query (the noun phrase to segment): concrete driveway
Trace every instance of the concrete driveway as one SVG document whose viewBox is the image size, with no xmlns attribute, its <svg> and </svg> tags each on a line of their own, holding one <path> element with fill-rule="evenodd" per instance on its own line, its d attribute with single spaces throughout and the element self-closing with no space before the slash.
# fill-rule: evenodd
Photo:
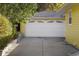
<svg viewBox="0 0 79 59">
<path fill-rule="evenodd" d="M 55 38 L 51 37 L 47 38 L 49 37 L 45 38 L 47 37 L 40 38 L 42 37 L 35 38 L 30 37 L 26 38 L 23 38 L 21 41 L 19 46 L 12 52 L 11 53 L 9 56 L 66 56 L 74 53 L 78 51 L 78 50 L 73 47 L 72 46 L 65 43 L 64 38 Z"/>
</svg>

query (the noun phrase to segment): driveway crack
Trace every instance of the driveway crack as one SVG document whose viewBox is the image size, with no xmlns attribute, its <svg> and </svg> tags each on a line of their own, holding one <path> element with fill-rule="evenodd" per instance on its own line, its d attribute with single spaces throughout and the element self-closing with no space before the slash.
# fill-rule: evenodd
<svg viewBox="0 0 79 59">
<path fill-rule="evenodd" d="M 42 41 L 42 56 L 44 56 L 44 38 Z"/>
</svg>

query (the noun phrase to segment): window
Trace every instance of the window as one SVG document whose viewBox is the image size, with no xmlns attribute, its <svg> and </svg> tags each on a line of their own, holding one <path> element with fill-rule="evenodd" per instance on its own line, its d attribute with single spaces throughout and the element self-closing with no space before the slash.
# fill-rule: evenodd
<svg viewBox="0 0 79 59">
<path fill-rule="evenodd" d="M 73 18 L 69 17 L 69 24 L 72 24 L 72 19 Z"/>
<path fill-rule="evenodd" d="M 58 23 L 63 23 L 63 21 L 55 21 Z"/>
<path fill-rule="evenodd" d="M 45 23 L 42 21 L 38 21 L 38 23 Z"/>
<path fill-rule="evenodd" d="M 68 20 L 69 24 L 72 24 L 72 20 L 71 9 L 69 12 L 69 22 Z"/>
<path fill-rule="evenodd" d="M 34 23 L 36 21 L 29 21 L 29 23 Z"/>
<path fill-rule="evenodd" d="M 55 21 L 49 21 L 46 23 L 53 23 Z"/>
</svg>

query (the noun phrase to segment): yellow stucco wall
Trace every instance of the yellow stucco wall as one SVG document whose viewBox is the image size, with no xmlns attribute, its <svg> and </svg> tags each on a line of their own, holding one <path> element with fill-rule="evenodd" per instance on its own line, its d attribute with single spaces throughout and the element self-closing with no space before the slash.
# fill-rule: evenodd
<svg viewBox="0 0 79 59">
<path fill-rule="evenodd" d="M 65 20 L 66 22 L 65 21 L 66 25 L 66 32 L 65 30 L 66 34 L 65 33 L 66 37 L 66 41 L 71 44 L 75 46 L 77 48 L 79 48 L 79 5 L 72 5 L 71 9 L 72 11 L 71 10 L 72 14 L 72 24 L 69 24 L 68 21 L 69 16 L 68 15 L 69 9 L 66 10 L 65 16 Z"/>
</svg>

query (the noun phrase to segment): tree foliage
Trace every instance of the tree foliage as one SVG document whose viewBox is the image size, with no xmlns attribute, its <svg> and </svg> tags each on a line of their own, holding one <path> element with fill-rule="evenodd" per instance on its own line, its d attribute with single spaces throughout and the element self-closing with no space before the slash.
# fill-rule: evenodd
<svg viewBox="0 0 79 59">
<path fill-rule="evenodd" d="M 12 25 L 14 30 L 12 31 L 15 32 L 16 32 L 15 26 L 13 26 L 17 23 L 24 22 L 26 22 L 26 19 L 27 21 L 29 17 L 30 19 L 30 15 L 31 16 L 36 12 L 37 6 L 36 4 L 24 3 L 11 3 L 13 4 L 9 3 L 8 4 L 6 3 L 2 4 L 0 4 L 0 14 L 4 16 L 11 21 L 13 25 Z"/>
<path fill-rule="evenodd" d="M 63 3 L 39 3 L 38 5 L 37 3 L 38 9 L 36 10 L 41 11 L 46 11 L 44 10 L 51 11 L 55 11 L 62 7 L 63 5 Z"/>
<path fill-rule="evenodd" d="M 33 15 L 37 8 L 37 5 L 35 4 L 31 4 L 27 3 L 29 4 L 25 3 L 27 4 L 21 3 L 23 4 L 19 3 L 15 4 L 16 3 L 11 4 L 3 3 L 5 4 L 0 4 L 0 13 L 5 16 L 11 21 L 12 21 L 12 23 L 24 21 L 28 19 L 29 17 Z"/>
<path fill-rule="evenodd" d="M 48 6 L 47 10 L 51 11 L 55 11 L 62 7 L 63 5 L 63 3 L 49 3 Z"/>
<path fill-rule="evenodd" d="M 14 25 L 17 23 L 24 22 L 27 20 L 29 20 L 27 19 L 31 17 L 29 16 L 31 16 L 36 12 L 37 6 L 36 4 L 29 4 L 31 3 L 26 4 L 22 3 L 23 4 L 19 3 L 15 4 L 15 3 L 12 4 L 8 3 L 10 4 L 5 3 L 4 4 L 0 4 L 0 49 L 2 49 L 6 46 L 8 42 L 11 42 L 9 41 L 16 37 L 17 33 Z M 2 16 L 1 17 L 1 15 L 2 15 Z"/>
<path fill-rule="evenodd" d="M 38 9 L 37 10 L 38 12 L 43 11 L 45 11 L 48 7 L 48 3 L 38 3 L 37 5 Z"/>
</svg>

